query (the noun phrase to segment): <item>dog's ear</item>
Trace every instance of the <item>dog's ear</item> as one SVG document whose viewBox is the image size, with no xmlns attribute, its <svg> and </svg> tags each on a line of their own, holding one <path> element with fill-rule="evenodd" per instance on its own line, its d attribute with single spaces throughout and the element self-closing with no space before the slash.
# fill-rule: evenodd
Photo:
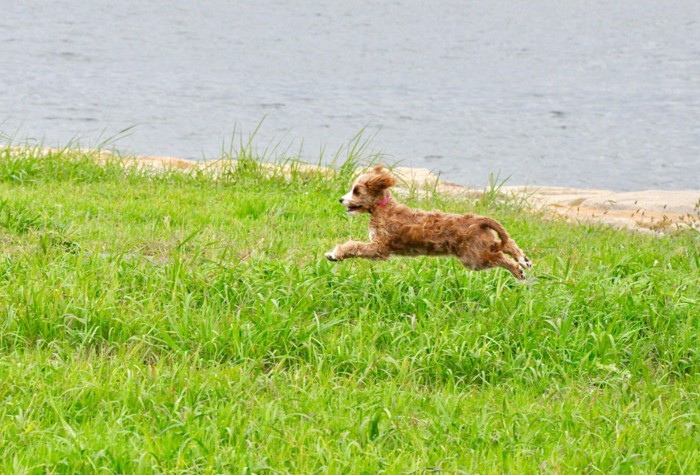
<svg viewBox="0 0 700 475">
<path fill-rule="evenodd" d="M 393 186 L 396 182 L 394 177 L 385 169 L 383 165 L 377 165 L 373 170 L 372 175 L 367 179 L 366 185 L 370 191 L 375 192 L 380 192 L 384 190 Z"/>
</svg>

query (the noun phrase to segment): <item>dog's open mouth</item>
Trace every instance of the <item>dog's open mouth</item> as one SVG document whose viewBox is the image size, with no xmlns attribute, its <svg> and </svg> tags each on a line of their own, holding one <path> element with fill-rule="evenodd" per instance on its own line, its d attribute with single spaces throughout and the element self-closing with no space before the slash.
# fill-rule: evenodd
<svg viewBox="0 0 700 475">
<path fill-rule="evenodd" d="M 360 210 L 362 208 L 359 206 L 347 206 L 347 210 L 346 210 L 348 213 Z"/>
</svg>

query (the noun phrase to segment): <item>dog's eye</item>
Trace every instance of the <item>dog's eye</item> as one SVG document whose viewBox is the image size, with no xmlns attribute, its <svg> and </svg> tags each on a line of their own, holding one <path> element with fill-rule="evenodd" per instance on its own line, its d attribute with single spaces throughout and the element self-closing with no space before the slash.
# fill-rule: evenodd
<svg viewBox="0 0 700 475">
<path fill-rule="evenodd" d="M 354 195 L 357 195 L 359 192 L 357 187 L 354 187 L 352 191 L 353 196 Z"/>
</svg>

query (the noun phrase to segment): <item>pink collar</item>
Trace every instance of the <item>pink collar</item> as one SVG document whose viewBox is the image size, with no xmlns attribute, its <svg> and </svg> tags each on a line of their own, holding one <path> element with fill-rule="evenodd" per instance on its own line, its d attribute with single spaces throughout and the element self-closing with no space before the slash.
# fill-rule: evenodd
<svg viewBox="0 0 700 475">
<path fill-rule="evenodd" d="M 389 195 L 387 194 L 378 204 L 377 206 L 379 207 L 383 207 L 384 206 L 391 201 L 391 195 Z"/>
</svg>

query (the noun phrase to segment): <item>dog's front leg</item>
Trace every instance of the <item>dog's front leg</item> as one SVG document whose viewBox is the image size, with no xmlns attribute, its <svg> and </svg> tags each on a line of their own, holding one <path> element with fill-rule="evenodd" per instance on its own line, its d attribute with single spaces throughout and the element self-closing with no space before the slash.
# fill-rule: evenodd
<svg viewBox="0 0 700 475">
<path fill-rule="evenodd" d="M 325 254 L 325 256 L 328 260 L 335 261 L 341 261 L 345 259 L 357 257 L 372 259 L 377 259 L 384 260 L 388 258 L 388 253 L 384 251 L 375 243 L 368 243 L 356 241 L 350 241 L 343 244 L 337 245 L 334 250 Z"/>
</svg>

